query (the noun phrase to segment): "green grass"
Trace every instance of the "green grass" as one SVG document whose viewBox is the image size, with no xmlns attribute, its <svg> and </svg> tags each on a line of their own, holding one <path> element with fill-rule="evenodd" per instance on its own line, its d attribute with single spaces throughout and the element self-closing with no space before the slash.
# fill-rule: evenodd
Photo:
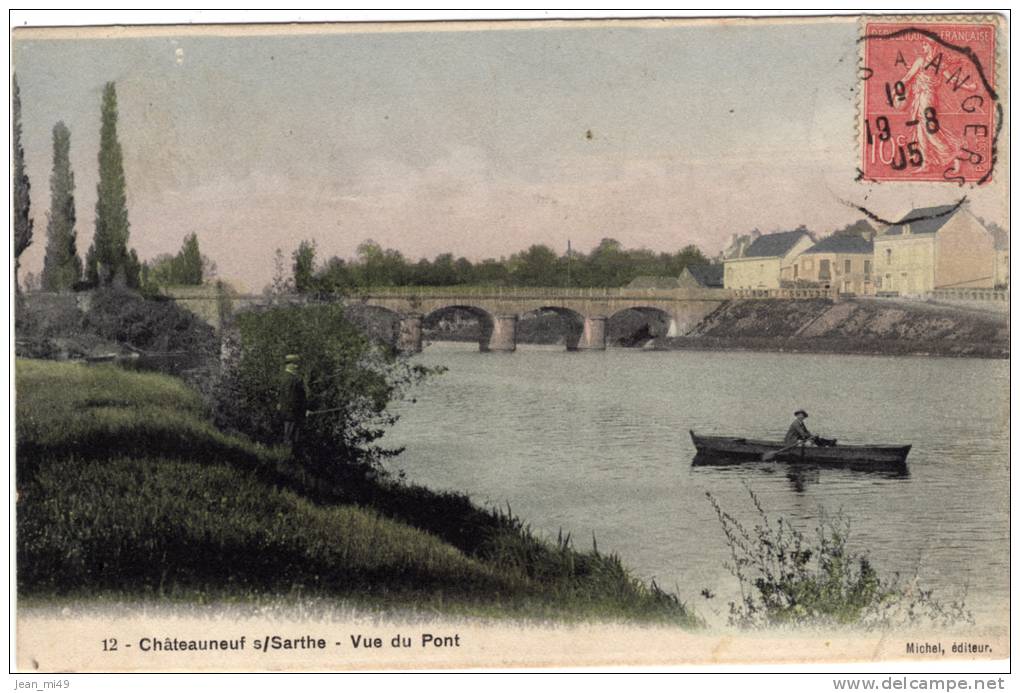
<svg viewBox="0 0 1020 693">
<path fill-rule="evenodd" d="M 525 618 L 642 620 L 696 626 L 699 620 L 675 597 L 634 578 L 616 556 L 575 549 L 568 537 L 546 542 L 510 513 L 477 508 L 465 496 L 383 481 L 352 482 L 338 489 L 301 475 L 281 448 L 269 448 L 213 428 L 201 397 L 177 379 L 101 366 L 21 360 L 16 363 L 18 595 L 33 601 L 153 599 L 168 603 L 191 604 L 215 601 L 253 603 L 280 600 L 356 603 L 387 610 Z"/>
</svg>

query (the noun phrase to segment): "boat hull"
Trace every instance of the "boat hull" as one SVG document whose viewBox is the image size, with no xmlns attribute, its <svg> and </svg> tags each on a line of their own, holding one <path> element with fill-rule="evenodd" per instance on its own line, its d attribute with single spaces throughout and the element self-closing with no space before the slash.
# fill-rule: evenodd
<svg viewBox="0 0 1020 693">
<path fill-rule="evenodd" d="M 695 464 L 723 464 L 745 461 L 762 461 L 765 455 L 772 454 L 771 461 L 795 464 L 808 464 L 818 466 L 846 467 L 856 469 L 898 469 L 906 467 L 906 461 L 911 445 L 836 445 L 829 447 L 818 447 L 808 444 L 780 452 L 786 446 L 784 442 L 720 436 L 699 436 L 691 430 L 690 434 L 698 454 L 695 459 Z"/>
</svg>

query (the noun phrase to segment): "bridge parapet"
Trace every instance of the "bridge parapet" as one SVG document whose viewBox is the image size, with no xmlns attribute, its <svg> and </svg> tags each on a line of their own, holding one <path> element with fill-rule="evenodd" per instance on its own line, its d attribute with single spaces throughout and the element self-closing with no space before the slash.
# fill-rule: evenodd
<svg viewBox="0 0 1020 693">
<path fill-rule="evenodd" d="M 491 300 L 517 300 L 550 299 L 586 300 L 613 299 L 621 300 L 636 299 L 691 300 L 726 300 L 732 297 L 732 290 L 715 288 L 676 288 L 670 289 L 611 287 L 596 288 L 469 286 L 403 286 L 362 288 L 352 292 L 352 298 L 392 297 L 429 299 L 442 298 L 475 298 Z"/>
</svg>

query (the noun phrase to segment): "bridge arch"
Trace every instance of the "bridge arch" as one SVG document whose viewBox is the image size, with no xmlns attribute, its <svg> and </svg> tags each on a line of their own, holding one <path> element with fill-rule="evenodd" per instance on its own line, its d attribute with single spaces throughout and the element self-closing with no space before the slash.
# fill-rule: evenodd
<svg viewBox="0 0 1020 693">
<path fill-rule="evenodd" d="M 466 304 L 451 304 L 436 308 L 424 314 L 422 320 L 422 327 L 427 332 L 443 331 L 447 332 L 467 334 L 473 339 L 477 339 L 480 349 L 485 351 L 491 338 L 495 323 L 495 317 L 488 311 L 482 308 Z M 477 327 L 473 329 L 457 324 L 463 321 L 461 315 L 468 315 L 475 319 Z"/>
<path fill-rule="evenodd" d="M 530 309 L 520 314 L 522 323 L 519 327 L 519 331 L 528 341 L 543 344 L 550 344 L 555 343 L 562 339 L 567 349 L 572 351 L 577 349 L 583 335 L 586 319 L 584 315 L 576 310 L 560 306 L 550 305 Z"/>
<path fill-rule="evenodd" d="M 407 315 L 386 307 L 364 303 L 352 303 L 345 306 L 344 313 L 347 319 L 372 340 L 384 343 L 390 346 L 400 348 L 401 327 Z"/>
<path fill-rule="evenodd" d="M 638 305 L 621 309 L 609 316 L 607 320 L 607 340 L 616 346 L 635 347 L 643 346 L 653 339 L 677 335 L 677 325 L 673 314 L 659 307 Z"/>
</svg>

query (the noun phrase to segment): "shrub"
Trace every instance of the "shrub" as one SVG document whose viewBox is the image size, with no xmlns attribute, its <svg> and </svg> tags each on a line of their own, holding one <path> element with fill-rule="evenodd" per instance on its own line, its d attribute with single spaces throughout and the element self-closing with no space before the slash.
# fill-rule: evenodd
<svg viewBox="0 0 1020 693">
<path fill-rule="evenodd" d="M 771 519 L 764 510 L 757 496 L 747 489 L 760 521 L 750 530 L 722 508 L 710 493 L 706 493 L 720 521 L 733 560 L 727 567 L 740 583 L 741 602 L 730 602 L 730 624 L 748 628 L 788 625 L 858 626 L 869 629 L 899 627 L 924 623 L 943 627 L 973 620 L 962 599 L 945 604 L 935 599 L 932 591 L 918 588 L 916 578 L 908 585 L 901 585 L 898 574 L 888 581 L 879 576 L 866 553 L 850 548 L 850 521 L 841 515 L 831 517 L 823 513 L 818 525 L 814 543 L 783 518 Z"/>
<path fill-rule="evenodd" d="M 107 339 L 129 345 L 140 350 L 156 352 L 190 352 L 209 355 L 216 352 L 217 341 L 214 329 L 194 314 L 169 299 L 153 297 L 147 298 L 131 290 L 110 288 L 94 291 L 91 305 L 85 316 L 83 328 L 87 331 Z"/>
<path fill-rule="evenodd" d="M 331 476 L 352 471 L 381 470 L 380 461 L 401 451 L 377 445 L 386 428 L 397 420 L 387 409 L 389 403 L 434 370 L 411 364 L 391 348 L 369 340 L 346 319 L 342 305 L 333 303 L 279 306 L 238 315 L 234 322 L 239 341 L 236 359 L 225 368 L 215 389 L 217 424 L 241 432 L 263 443 L 279 441 L 282 425 L 277 408 L 286 354 L 299 354 L 299 370 L 307 391 L 309 415 L 304 423 L 295 457 L 311 470 Z"/>
</svg>

